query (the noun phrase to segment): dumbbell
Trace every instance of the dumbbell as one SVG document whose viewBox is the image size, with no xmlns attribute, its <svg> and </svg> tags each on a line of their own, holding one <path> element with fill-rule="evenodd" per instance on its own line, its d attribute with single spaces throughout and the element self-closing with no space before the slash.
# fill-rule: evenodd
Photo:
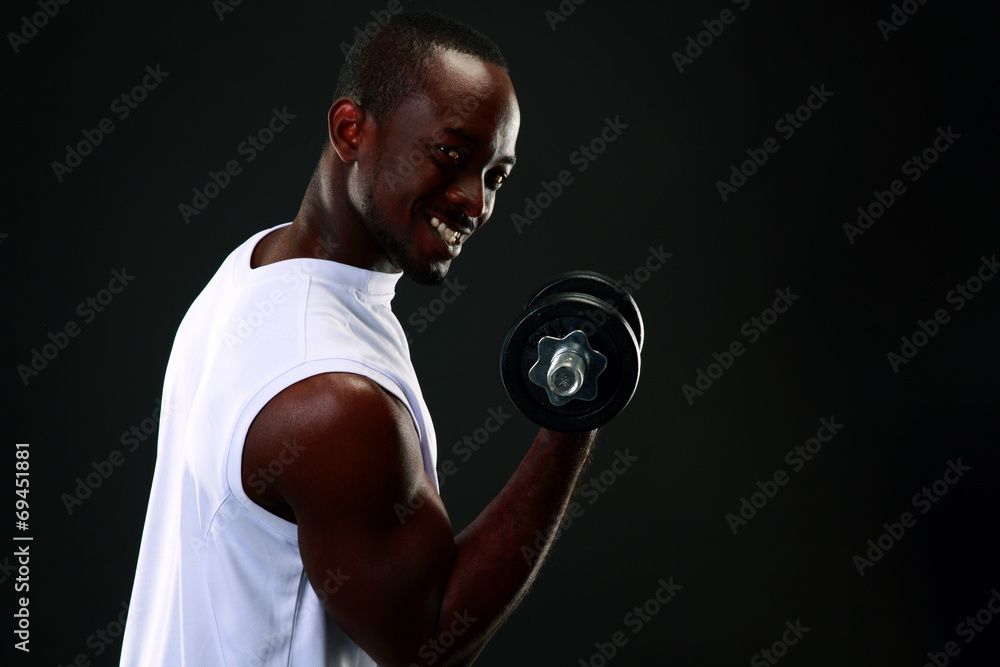
<svg viewBox="0 0 1000 667">
<path fill-rule="evenodd" d="M 594 429 L 608 422 L 626 407 L 635 391 L 640 371 L 640 355 L 644 332 L 642 318 L 635 300 L 613 279 L 595 272 L 574 271 L 554 277 L 531 298 L 506 337 L 501 352 L 501 376 L 505 390 L 515 406 L 536 424 L 556 431 L 577 432 Z"/>
</svg>

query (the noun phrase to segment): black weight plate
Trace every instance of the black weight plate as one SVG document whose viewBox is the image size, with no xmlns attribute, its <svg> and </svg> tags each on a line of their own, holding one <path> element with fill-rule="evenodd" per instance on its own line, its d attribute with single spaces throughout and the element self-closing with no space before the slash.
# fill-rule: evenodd
<svg viewBox="0 0 1000 667">
<path fill-rule="evenodd" d="M 535 423 L 555 431 L 580 432 L 599 427 L 621 412 L 631 399 L 638 381 L 640 362 L 638 344 L 631 328 L 618 312 L 608 304 L 591 295 L 579 293 L 560 293 L 537 300 L 526 309 L 507 335 L 501 351 L 501 375 L 505 390 L 517 408 Z M 528 373 L 538 358 L 537 344 L 543 336 L 561 338 L 576 330 L 582 331 L 587 335 L 590 346 L 608 358 L 608 365 L 597 380 L 598 396 L 592 401 L 572 400 L 559 407 L 551 405 L 545 390 L 528 380 Z"/>
<path fill-rule="evenodd" d="M 593 296 L 609 304 L 619 312 L 632 329 L 641 352 L 644 340 L 644 326 L 639 308 L 631 295 L 615 280 L 603 274 L 591 271 L 578 270 L 564 273 L 554 277 L 528 302 L 527 308 L 542 298 L 561 293 L 578 292 Z"/>
</svg>

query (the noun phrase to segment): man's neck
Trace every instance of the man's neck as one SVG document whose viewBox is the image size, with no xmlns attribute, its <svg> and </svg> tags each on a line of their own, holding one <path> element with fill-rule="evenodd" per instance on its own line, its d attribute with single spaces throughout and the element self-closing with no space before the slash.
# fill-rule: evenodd
<svg viewBox="0 0 1000 667">
<path fill-rule="evenodd" d="M 330 260 L 369 270 L 383 270 L 384 258 L 368 232 L 361 226 L 345 201 L 336 199 L 331 186 L 336 177 L 330 170 L 329 164 L 323 164 L 311 180 L 299 210 L 292 224 L 277 230 L 265 236 L 254 249 L 251 256 L 251 267 L 255 268 L 288 259 L 303 258 Z"/>
</svg>

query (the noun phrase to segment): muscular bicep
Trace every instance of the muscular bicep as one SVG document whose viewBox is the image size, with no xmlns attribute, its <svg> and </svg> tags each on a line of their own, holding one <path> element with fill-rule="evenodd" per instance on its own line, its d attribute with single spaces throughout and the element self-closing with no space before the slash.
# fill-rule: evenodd
<svg viewBox="0 0 1000 667">
<path fill-rule="evenodd" d="M 452 563 L 455 539 L 441 500 L 424 470 L 418 438 L 410 413 L 400 402 L 369 379 L 349 374 L 325 374 L 305 380 L 284 390 L 261 411 L 248 434 L 244 458 L 259 458 L 263 452 L 280 450 L 282 443 L 294 439 L 296 456 L 273 481 L 266 493 L 275 503 L 286 505 L 297 525 L 301 558 L 310 581 L 338 625 L 375 659 L 384 664 L 404 663 L 413 656 L 423 639 L 431 635 L 438 622 L 443 594 Z"/>
</svg>

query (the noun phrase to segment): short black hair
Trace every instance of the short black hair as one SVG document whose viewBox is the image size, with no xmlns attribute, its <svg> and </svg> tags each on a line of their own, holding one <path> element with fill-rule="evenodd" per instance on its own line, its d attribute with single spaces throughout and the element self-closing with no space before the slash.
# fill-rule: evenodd
<svg viewBox="0 0 1000 667">
<path fill-rule="evenodd" d="M 498 47 L 493 41 L 467 25 L 436 12 L 421 11 L 402 13 L 392 16 L 388 24 L 379 28 L 371 35 L 366 34 L 358 39 L 347 55 L 339 76 L 335 98 L 350 97 L 358 103 L 379 123 L 387 122 L 404 101 L 426 89 L 430 79 L 428 63 L 436 48 L 446 48 L 470 55 L 501 68 L 506 72 L 507 65 Z"/>
</svg>

